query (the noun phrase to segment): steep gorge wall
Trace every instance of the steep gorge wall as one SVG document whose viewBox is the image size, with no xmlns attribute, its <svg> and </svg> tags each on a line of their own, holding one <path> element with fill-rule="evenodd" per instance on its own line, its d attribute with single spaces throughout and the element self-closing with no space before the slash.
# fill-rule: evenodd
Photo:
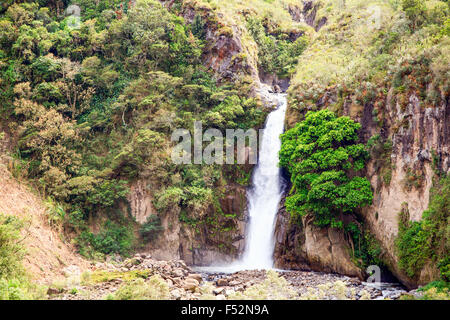
<svg viewBox="0 0 450 320">
<path fill-rule="evenodd" d="M 416 95 L 411 95 L 407 106 L 404 110 L 388 96 L 387 103 L 389 112 L 386 119 L 386 135 L 392 139 L 391 169 L 392 168 L 390 183 L 382 183 L 373 161 L 368 165 L 368 173 L 375 191 L 374 202 L 372 206 L 363 211 L 363 215 L 371 232 L 375 235 L 384 250 L 384 257 L 391 270 L 401 281 L 409 286 L 430 282 L 439 278 L 439 271 L 430 265 L 425 267 L 418 278 L 413 280 L 408 278 L 398 266 L 398 257 L 396 251 L 395 242 L 398 232 L 398 214 L 403 210 L 407 210 L 411 221 L 421 221 L 423 212 L 428 208 L 430 196 L 430 190 L 433 184 L 433 154 L 440 160 L 438 169 L 449 173 L 450 165 L 450 137 L 449 133 L 450 113 L 448 97 L 444 97 L 444 103 L 437 108 L 429 107 L 423 107 Z M 371 131 L 367 129 L 375 127 L 361 120 L 367 134 Z M 408 186 L 412 179 L 415 186 Z M 365 107 L 370 109 L 370 105 Z"/>
<path fill-rule="evenodd" d="M 388 183 L 384 177 L 375 158 L 368 163 L 367 173 L 374 191 L 374 204 L 360 212 L 371 234 L 375 236 L 382 249 L 382 258 L 392 273 L 403 283 L 409 287 L 425 284 L 439 278 L 439 271 L 430 263 L 424 267 L 419 277 L 415 279 L 409 278 L 399 267 L 399 260 L 395 243 L 398 233 L 398 216 L 401 211 L 407 211 L 411 221 L 420 221 L 424 211 L 428 208 L 434 173 L 433 168 L 433 156 L 439 160 L 439 171 L 450 172 L 450 137 L 449 133 L 450 113 L 448 97 L 443 97 L 444 103 L 438 107 L 424 107 L 415 94 L 410 95 L 407 106 L 403 108 L 392 99 L 392 89 L 386 100 L 386 111 L 381 134 L 383 139 L 392 141 L 392 152 L 388 154 Z M 363 275 L 362 270 L 358 270 L 350 256 L 350 246 L 341 233 L 331 230 L 318 230 L 305 219 L 300 223 L 290 222 L 290 216 L 281 205 L 277 220 L 276 243 L 275 257 L 279 268 L 308 269 L 335 272 L 350 275 Z M 380 131 L 373 117 L 373 105 L 369 103 L 355 113 L 350 101 L 343 105 L 343 114 L 351 117 L 362 124 L 361 140 L 365 142 Z M 290 109 L 287 118 L 291 127 L 299 115 L 296 110 Z M 326 95 L 328 100 L 337 101 L 337 92 L 330 91 Z"/>
<path fill-rule="evenodd" d="M 223 227 L 217 229 L 209 224 L 193 225 L 180 221 L 180 213 L 179 208 L 172 208 L 171 212 L 160 216 L 162 231 L 156 239 L 145 246 L 144 251 L 151 252 L 154 257 L 165 260 L 176 259 L 182 259 L 191 265 L 208 265 L 221 262 L 230 262 L 234 260 L 243 252 L 247 215 L 246 187 L 236 183 L 232 183 L 226 186 L 222 197 L 218 202 L 217 206 L 211 206 L 204 210 L 198 218 L 204 221 L 211 218 L 218 219 L 214 223 Z M 229 25 L 225 24 L 219 14 L 206 5 L 202 5 L 194 1 L 184 1 L 178 10 L 178 14 L 184 18 L 187 24 L 192 24 L 198 16 L 204 24 L 205 38 L 206 45 L 203 52 L 202 58 L 204 66 L 214 72 L 217 83 L 227 81 L 248 83 L 250 87 L 249 96 L 261 98 L 264 107 L 269 107 L 273 106 L 267 94 L 270 87 L 261 83 L 257 68 L 257 56 L 254 42 L 242 40 L 246 31 L 239 25 Z M 128 200 L 130 213 L 140 223 L 145 223 L 150 215 L 159 215 L 152 202 L 154 196 L 151 189 L 151 180 L 139 180 L 132 185 Z M 160 1 L 164 6 L 170 9 L 175 5 L 175 1 Z M 253 166 L 247 166 L 244 170 L 251 171 Z"/>
<path fill-rule="evenodd" d="M 410 288 L 439 279 L 439 272 L 430 260 L 412 279 L 399 266 L 399 252 L 395 243 L 399 233 L 399 212 L 404 213 L 412 221 L 421 221 L 425 210 L 429 207 L 432 186 L 436 179 L 435 171 L 449 173 L 449 107 L 448 84 L 445 75 L 448 65 L 445 52 L 449 52 L 446 38 L 442 38 L 429 30 L 439 30 L 443 22 L 429 20 L 434 29 L 425 27 L 421 31 L 412 29 L 401 8 L 394 9 L 388 5 L 383 6 L 377 2 L 360 3 L 359 7 L 349 4 L 333 8 L 334 3 L 322 1 L 327 7 L 320 8 L 315 14 L 327 14 L 328 22 L 315 37 L 310 47 L 301 58 L 290 89 L 290 104 L 286 117 L 286 124 L 289 129 L 304 118 L 305 112 L 328 108 L 342 116 L 348 116 L 361 124 L 360 141 L 364 143 L 376 141 L 365 174 L 371 182 L 374 195 L 373 204 L 355 215 L 374 238 L 381 250 L 380 257 L 395 277 Z M 341 236 L 342 241 L 332 241 L 329 230 L 313 230 L 309 220 L 293 221 L 281 206 L 277 221 L 275 258 L 279 267 L 333 271 L 352 275 L 355 265 L 351 253 L 351 243 Z M 377 26 L 360 24 L 370 20 L 375 7 L 379 13 Z M 432 46 L 423 48 L 419 45 L 433 36 L 437 39 Z M 389 39 L 389 34 L 398 37 L 390 46 L 383 46 Z M 290 12 L 303 20 L 302 10 L 297 9 Z M 313 244 L 322 243 L 314 252 L 321 252 L 314 258 Z M 383 56 L 392 62 L 386 64 L 378 61 Z"/>
<path fill-rule="evenodd" d="M 314 226 L 313 221 L 307 217 L 303 218 L 298 221 L 292 221 L 290 215 L 286 210 L 283 200 L 280 206 L 276 221 L 275 232 L 275 250 L 274 255 L 275 263 L 275 267 L 288 270 L 310 270 L 324 272 L 335 273 L 363 278 L 365 274 L 351 261 L 350 248 L 343 234 L 335 229 L 327 229 Z"/>
</svg>

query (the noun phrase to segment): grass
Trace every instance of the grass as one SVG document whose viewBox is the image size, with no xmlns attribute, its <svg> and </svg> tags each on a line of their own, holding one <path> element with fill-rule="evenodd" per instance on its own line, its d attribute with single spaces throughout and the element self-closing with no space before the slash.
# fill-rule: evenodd
<svg viewBox="0 0 450 320">
<path fill-rule="evenodd" d="M 125 281 L 130 281 L 138 279 L 145 279 L 149 278 L 152 274 L 151 270 L 143 270 L 121 271 L 108 271 L 100 270 L 102 271 L 86 272 L 82 274 L 82 284 L 89 285 L 99 283 L 109 282 L 110 281 L 119 279 Z"/>
</svg>

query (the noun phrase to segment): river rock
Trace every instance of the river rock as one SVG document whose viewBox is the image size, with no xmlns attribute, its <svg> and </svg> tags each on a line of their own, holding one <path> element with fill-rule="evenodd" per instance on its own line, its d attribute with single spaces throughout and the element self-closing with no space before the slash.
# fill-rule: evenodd
<svg viewBox="0 0 450 320">
<path fill-rule="evenodd" d="M 182 293 L 180 289 L 175 289 L 170 292 L 170 293 L 173 299 L 177 300 L 181 299 L 182 295 Z"/>
<path fill-rule="evenodd" d="M 217 285 L 220 286 L 227 286 L 228 284 L 228 280 L 225 278 L 221 278 L 217 280 Z"/>
<path fill-rule="evenodd" d="M 226 289 L 225 292 L 225 296 L 230 296 L 234 294 L 235 292 L 235 290 L 231 289 Z"/>
<path fill-rule="evenodd" d="M 189 274 L 187 277 L 187 279 L 194 279 L 198 281 L 200 283 L 202 283 L 203 280 L 201 274 Z"/>
<path fill-rule="evenodd" d="M 184 276 L 184 274 L 182 270 L 180 269 L 176 269 L 172 271 L 172 275 L 174 275 L 176 277 L 180 278 Z"/>
<path fill-rule="evenodd" d="M 219 288 L 215 288 L 214 287 L 213 292 L 215 295 L 220 295 L 225 289 L 224 287 L 217 287 Z"/>
<path fill-rule="evenodd" d="M 183 284 L 183 289 L 188 290 L 192 292 L 195 292 L 199 285 L 199 282 L 197 280 L 190 278 L 189 278 L 185 280 Z"/>
</svg>

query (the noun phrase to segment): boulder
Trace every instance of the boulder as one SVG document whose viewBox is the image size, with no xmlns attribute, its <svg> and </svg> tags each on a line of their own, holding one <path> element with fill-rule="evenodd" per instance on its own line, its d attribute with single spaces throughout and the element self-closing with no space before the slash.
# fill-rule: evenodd
<svg viewBox="0 0 450 320">
<path fill-rule="evenodd" d="M 187 279 L 194 279 L 198 281 L 200 283 L 202 283 L 203 280 L 201 275 L 199 274 L 189 274 L 187 277 Z"/>
<path fill-rule="evenodd" d="M 219 278 L 221 279 L 218 279 L 216 283 L 217 283 L 217 286 L 227 286 L 228 284 L 228 279 L 224 278 Z"/>
<path fill-rule="evenodd" d="M 223 293 L 222 292 L 226 289 L 223 287 L 217 287 L 219 288 L 215 288 L 214 287 L 213 292 L 215 295 L 219 295 Z"/>
<path fill-rule="evenodd" d="M 182 293 L 180 289 L 175 289 L 170 292 L 172 299 L 173 297 L 176 301 L 177 300 L 181 299 L 182 295 Z"/>
<path fill-rule="evenodd" d="M 195 292 L 196 290 L 199 286 L 199 282 L 197 280 L 190 278 L 189 278 L 185 280 L 182 287 L 186 290 L 188 291 Z"/>
<path fill-rule="evenodd" d="M 174 277 L 178 277 L 180 278 L 184 276 L 184 274 L 182 270 L 180 269 L 176 269 L 172 271 L 172 275 L 176 276 Z"/>
</svg>

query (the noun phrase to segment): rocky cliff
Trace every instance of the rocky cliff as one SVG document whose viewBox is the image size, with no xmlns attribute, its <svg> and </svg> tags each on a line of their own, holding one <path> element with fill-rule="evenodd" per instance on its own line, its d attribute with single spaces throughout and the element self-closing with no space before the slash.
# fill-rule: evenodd
<svg viewBox="0 0 450 320">
<path fill-rule="evenodd" d="M 290 214 L 286 211 L 283 199 L 277 217 L 275 231 L 275 250 L 274 254 L 275 264 L 277 268 L 289 270 L 310 270 L 333 273 L 364 278 L 364 271 L 358 268 L 352 261 L 350 253 L 350 246 L 344 234 L 333 228 L 327 229 L 314 226 L 313 221 L 307 217 L 301 219 L 297 221 L 292 221 Z"/>
<path fill-rule="evenodd" d="M 181 221 L 179 208 L 174 208 L 168 213 L 160 216 L 162 231 L 156 239 L 146 246 L 143 250 L 150 253 L 158 259 L 183 259 L 190 265 L 208 265 L 221 262 L 230 262 L 238 258 L 243 251 L 247 217 L 247 208 L 246 187 L 237 183 L 229 183 L 223 191 L 223 196 L 216 205 L 207 208 L 196 218 L 209 223 L 200 225 L 194 225 Z M 195 1 L 184 1 L 177 7 L 175 1 L 160 1 L 165 7 L 183 17 L 187 24 L 201 23 L 206 45 L 203 50 L 202 60 L 205 67 L 214 72 L 218 84 L 229 82 L 242 83 L 248 90 L 248 95 L 257 99 L 261 102 L 263 108 L 272 108 L 274 104 L 269 92 L 273 90 L 287 89 L 287 80 L 279 80 L 277 76 L 271 77 L 258 70 L 257 46 L 254 41 L 250 39 L 245 25 L 226 19 L 220 11 L 214 10 L 207 4 Z M 149 217 L 159 215 L 153 204 L 154 195 L 151 189 L 151 178 L 136 181 L 131 187 L 128 197 L 129 212 L 141 224 L 145 223 Z M 243 169 L 249 177 L 254 166 L 247 165 Z"/>
<path fill-rule="evenodd" d="M 311 47 L 301 58 L 289 92 L 290 105 L 286 118 L 286 124 L 289 129 L 304 118 L 305 112 L 328 108 L 341 116 L 349 116 L 361 124 L 360 141 L 365 144 L 370 140 L 374 144 L 366 172 L 374 192 L 374 203 L 356 214 L 369 233 L 374 236 L 381 251 L 381 260 L 398 279 L 408 287 L 415 287 L 440 278 L 435 262 L 431 256 L 418 273 L 413 276 L 402 270 L 396 241 L 399 236 L 399 212 L 406 216 L 409 223 L 423 221 L 423 213 L 429 206 L 432 189 L 438 178 L 437 173 L 449 174 L 449 109 L 448 80 L 444 74 L 449 67 L 435 68 L 442 61 L 448 61 L 448 45 L 442 32 L 430 46 L 420 47 L 420 43 L 434 34 L 430 26 L 418 32 L 411 31 L 411 21 L 407 20 L 402 12 L 380 4 L 369 3 L 358 8 L 344 2 L 338 9 L 324 1 L 328 24 L 320 30 Z M 276 246 L 275 256 L 279 267 L 306 268 L 351 274 L 359 273 L 351 256 L 351 242 L 329 230 L 315 230 L 307 220 L 293 221 L 281 206 L 277 221 Z M 302 10 L 291 10 L 291 14 L 299 18 L 306 19 Z M 392 41 L 390 37 L 398 37 L 388 47 L 384 41 Z M 430 25 L 440 24 L 439 20 L 433 21 L 430 16 Z M 375 19 L 375 24 L 363 25 L 371 19 Z M 448 11 L 443 3 L 441 14 Z"/>
<path fill-rule="evenodd" d="M 390 183 L 383 183 L 374 161 L 369 164 L 368 175 L 371 179 L 375 194 L 374 204 L 362 213 L 371 231 L 382 245 L 385 252 L 385 258 L 394 274 L 403 282 L 409 286 L 428 283 L 439 278 L 439 271 L 430 264 L 424 268 L 417 279 L 411 280 L 398 267 L 398 258 L 395 246 L 395 240 L 398 233 L 398 214 L 402 211 L 407 211 L 410 221 L 421 221 L 423 212 L 428 208 L 434 174 L 432 154 L 439 160 L 436 169 L 445 172 L 449 172 L 450 150 L 450 137 L 449 133 L 450 111 L 447 96 L 444 103 L 438 107 L 431 107 L 425 108 L 421 106 L 419 98 L 415 95 L 410 96 L 406 108 L 402 110 L 399 104 L 393 102 L 388 94 L 386 104 L 389 112 L 386 118 L 386 130 L 384 134 L 392 140 L 392 150 L 390 162 L 392 169 Z M 367 135 L 374 126 L 361 119 Z M 371 112 L 369 104 L 365 113 Z"/>
<path fill-rule="evenodd" d="M 385 122 L 381 131 L 384 140 L 392 140 L 392 150 L 388 155 L 387 168 L 380 168 L 380 159 L 372 159 L 368 165 L 367 174 L 370 179 L 375 195 L 373 205 L 363 210 L 361 214 L 369 230 L 381 244 L 383 258 L 392 273 L 407 286 L 413 287 L 419 284 L 424 284 L 439 278 L 439 272 L 433 264 L 428 264 L 422 271 L 419 277 L 413 280 L 400 269 L 395 243 L 398 234 L 399 212 L 406 211 L 411 221 L 421 221 L 423 213 L 428 207 L 434 174 L 432 154 L 438 160 L 439 168 L 434 168 L 449 173 L 449 153 L 450 139 L 448 123 L 450 123 L 450 110 L 447 97 L 444 103 L 438 107 L 423 108 L 417 96 L 413 95 L 409 96 L 407 107 L 402 109 L 398 103 L 393 101 L 391 94 L 386 97 L 386 109 Z M 317 229 L 305 218 L 294 223 L 282 205 L 277 218 L 275 259 L 278 267 L 293 269 L 308 269 L 363 276 L 364 271 L 356 267 L 350 256 L 350 244 L 341 233 L 332 229 Z M 361 140 L 367 142 L 369 138 L 377 134 L 379 129 L 373 117 L 373 105 L 368 103 L 353 118 L 362 124 Z M 345 103 L 342 114 L 352 116 L 350 103 Z M 337 101 L 336 93 L 328 93 L 327 97 L 332 101 Z"/>
</svg>

